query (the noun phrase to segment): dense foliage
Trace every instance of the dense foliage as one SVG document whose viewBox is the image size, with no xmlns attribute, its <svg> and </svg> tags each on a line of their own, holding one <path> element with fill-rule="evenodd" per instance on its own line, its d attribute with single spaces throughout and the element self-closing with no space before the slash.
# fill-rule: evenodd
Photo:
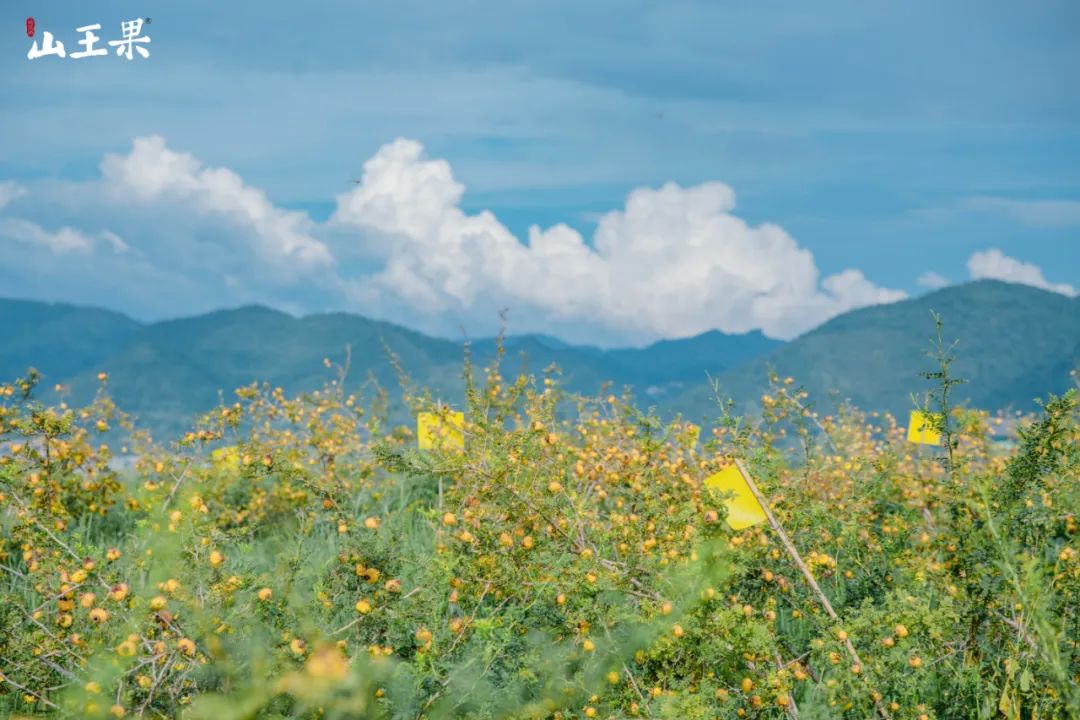
<svg viewBox="0 0 1080 720">
<path fill-rule="evenodd" d="M 37 402 L 34 374 L 0 389 L 0 714 L 76 717 L 623 718 L 1053 718 L 1080 714 L 1080 540 L 1080 415 L 1074 393 L 1052 399 L 1022 426 L 1013 446 L 996 443 L 992 431 L 1002 420 L 971 410 L 939 413 L 945 448 L 915 448 L 892 418 L 850 409 L 820 418 L 791 379 L 775 377 L 754 419 L 737 418 L 727 407 L 703 437 L 683 421 L 667 424 L 635 410 L 627 397 L 581 398 L 565 393 L 556 376 L 503 378 L 494 363 L 475 386 L 466 369 L 466 447 L 419 451 L 410 428 L 387 426 L 380 395 L 363 401 L 344 392 L 344 373 L 320 391 L 294 397 L 270 386 L 246 386 L 177 441 L 164 445 L 131 428 L 109 398 L 106 375 L 92 405 L 45 407 Z M 724 522 L 724 501 L 702 481 L 735 458 L 746 460 L 777 516 L 840 617 L 830 620 L 768 524 L 733 532 Z M 406 388 L 413 409 L 432 409 L 432 399 Z"/>
</svg>

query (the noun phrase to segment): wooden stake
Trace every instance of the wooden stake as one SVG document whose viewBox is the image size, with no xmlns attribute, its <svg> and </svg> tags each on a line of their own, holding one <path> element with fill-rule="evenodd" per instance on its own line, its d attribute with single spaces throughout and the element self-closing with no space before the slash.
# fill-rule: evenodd
<svg viewBox="0 0 1080 720">
<path fill-rule="evenodd" d="M 804 577 L 820 603 L 833 621 L 839 622 L 839 619 L 831 604 L 802 559 L 794 545 L 772 512 L 765 497 L 756 485 L 748 469 L 741 459 L 736 458 L 735 463 L 751 491 L 760 505 L 770 525 L 781 541 L 785 549 Z M 844 643 L 848 653 L 851 657 L 861 668 L 865 667 L 849 638 L 845 638 Z M 879 700 L 875 700 L 875 704 L 880 715 L 884 718 L 889 718 Z"/>
</svg>

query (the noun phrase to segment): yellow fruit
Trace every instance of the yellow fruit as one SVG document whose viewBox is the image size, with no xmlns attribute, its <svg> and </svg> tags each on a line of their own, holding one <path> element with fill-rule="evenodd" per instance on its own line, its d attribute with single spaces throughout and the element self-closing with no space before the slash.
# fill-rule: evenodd
<svg viewBox="0 0 1080 720">
<path fill-rule="evenodd" d="M 744 677 L 739 685 L 744 693 L 749 693 L 753 689 L 754 685 L 753 681 L 748 677 Z"/>
<path fill-rule="evenodd" d="M 264 602 L 269 601 L 272 597 L 272 590 L 268 587 L 263 587 L 258 591 L 257 596 L 260 601 Z"/>
<path fill-rule="evenodd" d="M 96 608 L 91 610 L 89 614 L 90 619 L 96 623 L 103 623 L 109 619 L 109 612 L 102 608 Z"/>
<path fill-rule="evenodd" d="M 195 654 L 196 647 L 193 641 L 187 638 L 181 638 L 177 643 L 177 648 L 184 654 L 189 656 Z"/>
<path fill-rule="evenodd" d="M 589 639 L 585 639 L 582 644 L 582 648 L 587 652 L 591 652 L 595 650 L 595 644 Z"/>
<path fill-rule="evenodd" d="M 363 614 L 367 614 L 371 612 L 372 608 L 371 603 L 365 599 L 361 599 L 356 603 L 355 608 L 358 613 Z"/>
<path fill-rule="evenodd" d="M 219 551 L 215 550 L 210 553 L 209 560 L 210 566 L 216 567 L 220 566 L 224 561 L 224 555 Z"/>
<path fill-rule="evenodd" d="M 895 626 L 894 631 L 895 635 L 900 638 L 904 638 L 908 636 L 909 632 L 907 628 L 903 624 L 899 624 Z"/>
<path fill-rule="evenodd" d="M 679 624 L 675 624 L 672 629 L 672 633 L 676 638 L 680 638 L 684 636 L 685 632 L 683 628 Z"/>
<path fill-rule="evenodd" d="M 150 604 L 150 608 L 154 611 L 158 611 L 164 608 L 167 604 L 167 599 L 163 596 L 158 595 L 151 599 Z"/>
<path fill-rule="evenodd" d="M 908 661 L 909 667 L 918 669 L 922 665 L 922 661 L 920 657 L 916 656 L 912 656 Z"/>
<path fill-rule="evenodd" d="M 442 523 L 447 526 L 452 526 L 456 524 L 457 520 L 455 514 L 450 512 L 446 512 L 442 518 Z"/>
</svg>

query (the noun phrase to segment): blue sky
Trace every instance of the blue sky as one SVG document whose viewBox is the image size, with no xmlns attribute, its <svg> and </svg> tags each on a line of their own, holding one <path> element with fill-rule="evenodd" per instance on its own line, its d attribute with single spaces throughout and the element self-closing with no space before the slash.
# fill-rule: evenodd
<svg viewBox="0 0 1080 720">
<path fill-rule="evenodd" d="M 1071 2 L 637 2 L 631 1 L 254 3 L 46 2 L 5 2 L 0 22 L 0 295 L 103 304 L 149 320 L 256 301 L 296 312 L 342 309 L 382 317 L 437 334 L 490 331 L 501 307 L 511 307 L 511 327 L 610 344 L 636 343 L 715 328 L 791 337 L 839 311 L 977 277 L 1002 277 L 1072 294 L 1080 284 L 1080 70 L 1080 6 Z M 27 58 L 26 16 L 76 52 L 79 26 L 100 22 L 100 44 L 119 37 L 121 20 L 148 16 L 151 57 Z M 161 169 L 173 156 L 192 160 L 159 184 Z"/>
</svg>

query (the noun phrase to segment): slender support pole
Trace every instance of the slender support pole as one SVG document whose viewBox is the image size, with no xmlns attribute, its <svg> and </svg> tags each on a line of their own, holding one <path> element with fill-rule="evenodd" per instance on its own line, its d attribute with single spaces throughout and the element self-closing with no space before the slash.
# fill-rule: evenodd
<svg viewBox="0 0 1080 720">
<path fill-rule="evenodd" d="M 839 619 L 830 602 L 818 584 L 785 531 L 770 509 L 768 502 L 755 483 L 748 469 L 741 459 L 736 458 L 735 463 L 757 501 L 761 507 L 770 525 L 781 541 L 785 549 L 804 577 L 818 600 L 832 620 L 838 623 Z M 848 637 L 843 641 L 849 655 L 860 668 L 864 666 L 858 654 Z M 875 704 L 881 717 L 889 718 L 879 699 L 875 699 Z"/>
</svg>

